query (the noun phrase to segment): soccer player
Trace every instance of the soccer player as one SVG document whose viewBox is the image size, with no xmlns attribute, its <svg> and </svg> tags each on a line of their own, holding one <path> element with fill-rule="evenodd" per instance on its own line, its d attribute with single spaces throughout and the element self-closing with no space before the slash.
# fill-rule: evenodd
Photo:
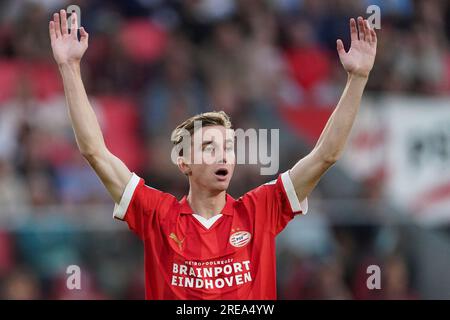
<svg viewBox="0 0 450 320">
<path fill-rule="evenodd" d="M 275 238 L 295 215 L 307 213 L 307 197 L 317 184 L 322 175 L 339 159 L 356 116 L 367 80 L 374 63 L 377 41 L 376 33 L 362 17 L 350 20 L 351 48 L 346 52 L 342 41 L 337 39 L 337 51 L 343 66 L 348 75 L 346 85 L 341 98 L 313 150 L 275 180 L 260 186 L 236 199 L 226 193 L 234 170 L 235 160 L 233 140 L 230 136 L 231 122 L 224 112 L 211 112 L 195 116 L 180 124 L 173 132 L 172 141 L 180 146 L 187 131 L 195 141 L 186 149 L 182 149 L 177 158 L 178 169 L 189 179 L 189 193 L 179 201 L 173 196 L 145 184 L 143 179 L 130 171 L 125 164 L 107 149 L 98 123 L 85 91 L 80 73 L 80 61 L 88 46 L 88 33 L 81 27 L 78 40 L 76 15 L 72 14 L 71 31 L 68 27 L 66 12 L 62 10 L 54 15 L 49 27 L 52 49 L 62 77 L 70 117 L 80 152 L 97 174 L 115 202 L 113 217 L 126 221 L 130 229 L 140 237 L 144 243 L 146 299 L 276 299 L 276 279 Z M 200 130 L 194 126 L 195 120 L 202 121 Z M 206 161 L 195 162 L 199 158 Z"/>
</svg>

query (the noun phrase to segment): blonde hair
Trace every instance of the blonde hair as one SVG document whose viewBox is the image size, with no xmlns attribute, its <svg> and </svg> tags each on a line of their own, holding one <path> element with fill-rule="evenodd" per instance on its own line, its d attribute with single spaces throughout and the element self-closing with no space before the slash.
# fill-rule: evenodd
<svg viewBox="0 0 450 320">
<path fill-rule="evenodd" d="M 179 125 L 174 129 L 171 135 L 171 140 L 175 146 L 180 144 L 183 140 L 183 133 L 188 132 L 192 136 L 195 128 L 194 123 L 201 120 L 201 127 L 215 126 L 217 125 L 222 126 L 228 129 L 232 128 L 230 117 L 223 111 L 212 111 L 198 114 L 189 118 Z M 182 156 L 182 149 L 179 155 Z"/>
</svg>

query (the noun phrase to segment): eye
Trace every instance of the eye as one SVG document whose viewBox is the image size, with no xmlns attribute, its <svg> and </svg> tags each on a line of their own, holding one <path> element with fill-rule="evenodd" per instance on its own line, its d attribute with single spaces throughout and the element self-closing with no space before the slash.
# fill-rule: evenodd
<svg viewBox="0 0 450 320">
<path fill-rule="evenodd" d="M 208 145 L 204 147 L 203 151 L 206 152 L 210 153 L 214 151 L 214 147 L 212 145 Z"/>
</svg>

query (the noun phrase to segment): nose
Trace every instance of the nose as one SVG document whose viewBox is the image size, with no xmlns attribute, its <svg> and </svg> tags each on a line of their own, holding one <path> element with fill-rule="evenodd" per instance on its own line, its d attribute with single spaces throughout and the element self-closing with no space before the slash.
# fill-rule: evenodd
<svg viewBox="0 0 450 320">
<path fill-rule="evenodd" d="M 227 164 L 227 154 L 226 150 L 224 150 L 219 154 L 217 154 L 217 164 Z"/>
<path fill-rule="evenodd" d="M 227 160 L 225 154 L 223 154 L 221 158 L 220 156 L 217 162 L 219 164 L 227 164 Z"/>
</svg>

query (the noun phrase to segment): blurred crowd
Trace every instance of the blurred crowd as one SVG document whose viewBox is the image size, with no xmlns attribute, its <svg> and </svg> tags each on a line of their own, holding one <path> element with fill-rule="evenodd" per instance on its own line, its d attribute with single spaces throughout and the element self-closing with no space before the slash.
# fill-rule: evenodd
<svg viewBox="0 0 450 320">
<path fill-rule="evenodd" d="M 368 16 L 365 9 L 372 4 L 380 6 L 381 20 L 377 59 L 367 87 L 369 94 L 378 95 L 387 93 L 444 96 L 450 88 L 450 2 L 443 0 L 420 1 L 406 0 L 377 1 L 355 0 L 141 0 L 118 1 L 6 0 L 0 4 L 0 298 L 69 298 L 65 289 L 65 275 L 58 267 L 58 261 L 81 261 L 90 274 L 85 280 L 85 298 L 143 298 L 142 248 L 123 231 L 113 235 L 103 232 L 81 235 L 73 231 L 68 220 L 36 213 L 52 208 L 91 205 L 111 205 L 111 200 L 93 172 L 78 153 L 66 109 L 61 80 L 52 56 L 48 34 L 48 22 L 53 12 L 74 3 L 81 8 L 81 23 L 90 34 L 89 48 L 82 61 L 82 73 L 85 86 L 101 124 L 108 147 L 151 186 L 180 196 L 187 192 L 187 184 L 170 160 L 170 131 L 188 116 L 204 111 L 223 110 L 231 116 L 235 128 L 280 128 L 280 170 L 286 170 L 309 151 L 322 128 L 324 121 L 310 121 L 329 117 L 347 80 L 336 53 L 336 39 L 341 38 L 349 46 L 349 17 Z M 377 298 L 358 288 L 366 274 L 357 267 L 364 265 L 366 257 L 358 254 L 354 244 L 370 246 L 370 237 L 357 241 L 359 228 L 327 231 L 335 250 L 316 257 L 280 248 L 280 298 Z M 406 257 L 392 252 L 381 261 L 387 266 L 386 276 L 392 286 L 383 298 L 415 298 L 409 286 L 410 269 Z M 348 180 L 338 167 L 315 192 L 311 201 L 336 197 L 364 197 L 371 193 L 367 186 Z M 258 166 L 238 166 L 230 194 L 237 196 L 274 177 L 259 176 Z M 25 215 L 24 221 L 16 231 L 8 231 L 5 221 L 18 215 Z M 35 224 L 52 227 L 59 232 L 35 231 Z"/>
</svg>

